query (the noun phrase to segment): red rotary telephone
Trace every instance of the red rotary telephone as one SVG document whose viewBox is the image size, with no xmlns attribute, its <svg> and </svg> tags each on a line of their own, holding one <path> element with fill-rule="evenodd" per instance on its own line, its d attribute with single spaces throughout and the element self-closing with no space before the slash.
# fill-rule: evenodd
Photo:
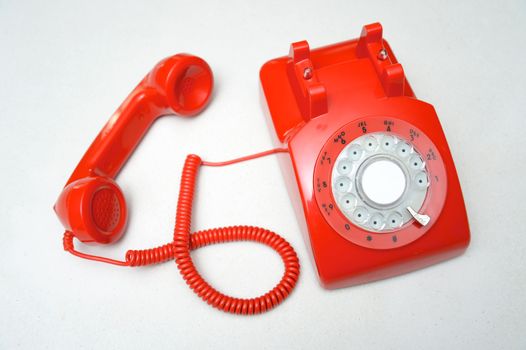
<svg viewBox="0 0 526 350">
<path fill-rule="evenodd" d="M 458 178 L 442 129 L 432 106 L 417 100 L 389 46 L 382 38 L 382 28 L 378 23 L 363 27 L 362 38 L 310 51 L 307 42 L 293 43 L 289 56 L 270 61 L 261 68 L 261 83 L 278 138 L 287 146 L 225 162 L 208 162 L 195 155 L 188 155 L 182 173 L 173 241 L 157 248 L 127 251 L 124 262 L 78 252 L 73 245 L 74 237 L 85 243 L 112 243 L 120 238 L 126 226 L 127 214 L 125 199 L 114 178 L 156 118 L 168 114 L 191 116 L 203 110 L 209 102 L 213 84 L 212 72 L 206 62 L 195 56 L 180 53 L 161 61 L 137 86 L 109 120 L 92 144 L 67 182 L 54 208 L 66 231 L 63 240 L 65 250 L 79 257 L 122 266 L 139 266 L 158 263 L 173 259 L 186 282 L 205 302 L 221 310 L 239 314 L 254 314 L 267 311 L 280 303 L 290 294 L 298 279 L 300 268 L 295 250 L 279 235 L 259 227 L 237 226 L 190 232 L 193 197 L 199 166 L 223 166 L 280 152 L 289 152 L 309 230 L 307 240 L 311 247 L 322 285 L 331 288 L 366 282 L 414 270 L 459 254 L 468 246 L 469 230 Z M 206 245 L 237 240 L 250 240 L 268 245 L 279 253 L 284 262 L 285 273 L 275 288 L 260 297 L 248 299 L 233 298 L 217 291 L 202 278 L 193 264 L 190 251 Z"/>
<path fill-rule="evenodd" d="M 368 282 L 412 271 L 461 254 L 469 244 L 470 236 L 466 211 L 456 170 L 441 126 L 433 106 L 417 99 L 389 45 L 382 37 L 382 25 L 375 23 L 364 27 L 360 38 L 312 50 L 305 41 L 292 44 L 289 55 L 269 61 L 261 68 L 261 82 L 277 136 L 289 149 L 292 168 L 297 186 L 288 186 L 298 198 L 295 188 L 299 188 L 299 195 L 308 229 L 306 240 L 311 248 L 321 283 L 329 289 Z"/>
</svg>

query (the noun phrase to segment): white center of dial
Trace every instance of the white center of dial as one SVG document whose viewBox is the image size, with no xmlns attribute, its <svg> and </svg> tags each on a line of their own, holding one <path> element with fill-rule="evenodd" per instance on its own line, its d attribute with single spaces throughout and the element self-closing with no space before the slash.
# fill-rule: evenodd
<svg viewBox="0 0 526 350">
<path fill-rule="evenodd" d="M 404 192 L 406 187 L 406 178 L 404 173 L 398 164 L 390 160 L 382 159 L 373 162 L 366 167 L 361 178 L 361 184 L 365 195 L 372 201 L 381 205 L 386 205 L 391 204 L 400 199 Z"/>
<path fill-rule="evenodd" d="M 364 135 L 353 140 L 342 150 L 333 166 L 331 179 L 333 196 L 339 209 L 349 221 L 369 231 L 376 232 L 381 232 L 398 229 L 414 218 L 407 208 L 412 208 L 417 211 L 421 208 L 427 194 L 429 183 L 429 176 L 423 158 L 409 142 L 392 134 L 379 132 Z"/>
</svg>

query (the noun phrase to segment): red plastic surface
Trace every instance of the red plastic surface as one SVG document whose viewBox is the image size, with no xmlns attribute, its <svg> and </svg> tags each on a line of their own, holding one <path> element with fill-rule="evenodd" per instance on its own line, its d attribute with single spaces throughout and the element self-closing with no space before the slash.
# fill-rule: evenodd
<svg viewBox="0 0 526 350">
<path fill-rule="evenodd" d="M 59 218 L 67 231 L 71 231 L 78 239 L 84 242 L 111 243 L 119 239 L 124 231 L 127 219 L 127 210 L 125 200 L 121 190 L 113 179 L 129 157 L 151 125 L 158 117 L 170 114 L 185 116 L 192 116 L 204 109 L 209 101 L 213 85 L 213 75 L 207 63 L 199 57 L 186 54 L 179 54 L 167 58 L 157 64 L 154 68 L 136 87 L 109 120 L 88 149 L 66 184 L 54 207 Z"/>
<path fill-rule="evenodd" d="M 403 70 L 386 41 L 382 37 L 382 26 L 376 23 L 364 27 L 360 38 L 313 50 L 309 50 L 305 42 L 293 44 L 290 55 L 271 60 L 262 67 L 260 74 L 261 83 L 278 138 L 288 146 L 308 228 L 308 238 L 322 285 L 328 288 L 335 288 L 368 282 L 397 275 L 427 266 L 461 254 L 469 243 L 470 237 L 467 217 L 458 177 L 443 131 L 434 109 L 430 104 L 417 100 L 404 74 Z M 315 195 L 316 182 L 315 171 L 321 152 L 334 133 L 346 126 L 354 128 L 359 120 L 375 119 L 400 120 L 422 131 L 441 156 L 447 180 L 447 187 L 442 211 L 420 237 L 412 241 L 401 239 L 406 245 L 389 249 L 378 247 L 363 247 L 335 231 L 322 212 L 322 208 Z M 399 231 L 398 237 L 415 230 L 414 224 Z M 403 134 L 407 131 L 393 130 L 394 133 Z M 320 108 L 326 104 L 326 111 Z M 373 132 L 374 128 L 364 132 Z"/>
</svg>

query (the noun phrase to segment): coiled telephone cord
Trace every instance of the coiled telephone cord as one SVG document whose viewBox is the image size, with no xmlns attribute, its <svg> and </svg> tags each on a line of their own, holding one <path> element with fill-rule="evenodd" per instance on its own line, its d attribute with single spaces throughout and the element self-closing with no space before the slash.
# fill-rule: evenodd
<svg viewBox="0 0 526 350">
<path fill-rule="evenodd" d="M 281 303 L 291 292 L 295 286 L 299 276 L 300 268 L 299 261 L 296 253 L 290 244 L 278 234 L 262 228 L 250 226 L 234 226 L 211 229 L 190 233 L 191 226 L 192 206 L 197 175 L 200 166 L 224 166 L 280 152 L 287 152 L 286 149 L 279 148 L 224 162 L 206 162 L 196 155 L 188 155 L 183 168 L 176 214 L 173 242 L 155 248 L 140 250 L 130 250 L 126 252 L 125 261 L 116 260 L 82 253 L 75 250 L 73 240 L 74 236 L 72 232 L 66 231 L 63 238 L 64 249 L 72 254 L 82 258 L 122 266 L 142 266 L 160 263 L 174 259 L 183 278 L 192 290 L 204 301 L 216 308 L 226 312 L 246 315 L 257 314 L 268 311 Z M 218 291 L 204 280 L 197 270 L 192 260 L 190 251 L 208 245 L 234 241 L 251 241 L 264 244 L 275 250 L 283 260 L 285 271 L 279 283 L 271 290 L 262 296 L 247 299 L 228 296 Z"/>
</svg>

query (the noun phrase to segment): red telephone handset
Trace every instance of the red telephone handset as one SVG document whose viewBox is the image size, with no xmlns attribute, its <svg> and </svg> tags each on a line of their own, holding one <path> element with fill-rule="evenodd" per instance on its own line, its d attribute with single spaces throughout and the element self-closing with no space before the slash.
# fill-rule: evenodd
<svg viewBox="0 0 526 350">
<path fill-rule="evenodd" d="M 88 149 L 66 184 L 54 207 L 57 214 L 64 227 L 82 242 L 110 243 L 119 239 L 123 234 L 127 219 L 127 207 L 121 190 L 113 178 L 115 177 L 154 121 L 161 116 L 171 114 L 183 116 L 192 116 L 202 111 L 210 100 L 213 84 L 212 71 L 206 62 L 200 58 L 189 54 L 178 54 L 167 58 L 157 64 L 136 87 L 109 120 Z"/>
</svg>

